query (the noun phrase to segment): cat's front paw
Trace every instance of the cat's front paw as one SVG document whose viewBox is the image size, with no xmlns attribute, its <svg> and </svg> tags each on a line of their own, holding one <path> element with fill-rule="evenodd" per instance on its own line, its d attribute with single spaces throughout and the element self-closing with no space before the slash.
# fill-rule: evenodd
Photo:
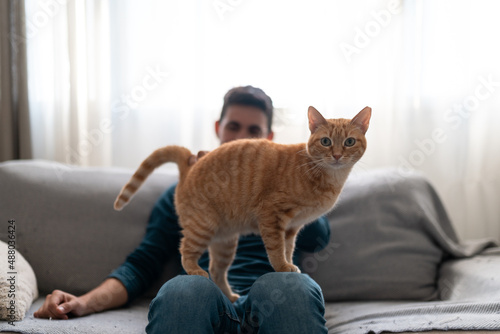
<svg viewBox="0 0 500 334">
<path fill-rule="evenodd" d="M 299 268 L 295 265 L 288 263 L 286 263 L 276 271 L 283 272 L 295 272 L 299 273 L 301 272 Z"/>
<path fill-rule="evenodd" d="M 204 270 L 200 269 L 199 270 L 195 270 L 187 272 L 190 275 L 195 275 L 202 276 L 208 278 L 209 278 L 209 274 Z"/>
</svg>

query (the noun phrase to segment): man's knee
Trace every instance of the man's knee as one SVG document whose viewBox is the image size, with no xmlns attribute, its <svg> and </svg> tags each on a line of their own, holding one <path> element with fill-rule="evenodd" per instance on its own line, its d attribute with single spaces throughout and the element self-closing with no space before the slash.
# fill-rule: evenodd
<svg viewBox="0 0 500 334">
<path fill-rule="evenodd" d="M 297 308 L 303 305 L 314 303 L 323 304 L 323 298 L 321 290 L 318 284 L 306 274 L 292 273 L 277 273 L 269 273 L 262 276 L 255 282 L 250 291 L 252 300 L 259 301 L 262 308 L 273 309 L 280 305 L 296 305 Z"/>
<path fill-rule="evenodd" d="M 260 329 L 265 329 L 270 332 L 275 328 L 287 329 L 287 333 L 307 332 L 308 328 L 302 328 L 305 323 L 316 328 L 322 328 L 318 332 L 323 332 L 324 326 L 324 303 L 322 294 L 319 285 L 306 274 L 292 273 L 271 273 L 261 276 L 252 286 L 249 292 L 245 307 L 246 309 L 245 317 L 242 327 L 242 333 L 253 333 Z"/>
<path fill-rule="evenodd" d="M 283 291 L 301 293 L 307 294 L 312 293 L 321 292 L 319 285 L 306 274 L 278 272 L 274 272 L 263 275 L 259 278 L 252 287 L 252 291 L 256 288 L 261 293 L 268 294 L 271 292 Z"/>
<path fill-rule="evenodd" d="M 199 333 L 206 332 L 208 328 L 212 328 L 217 332 L 221 331 L 235 332 L 237 327 L 237 316 L 233 309 L 230 308 L 230 302 L 213 282 L 206 278 L 201 276 L 191 275 L 182 275 L 174 278 L 165 283 L 151 303 L 148 315 L 149 324 L 146 329 L 147 333 Z"/>
<path fill-rule="evenodd" d="M 176 307 L 185 304 L 191 307 L 198 304 L 196 301 L 203 300 L 215 300 L 219 293 L 217 286 L 210 280 L 204 277 L 196 275 L 180 275 L 171 279 L 164 284 L 158 292 L 152 303 L 161 303 L 165 302 L 171 305 L 176 305 Z"/>
</svg>

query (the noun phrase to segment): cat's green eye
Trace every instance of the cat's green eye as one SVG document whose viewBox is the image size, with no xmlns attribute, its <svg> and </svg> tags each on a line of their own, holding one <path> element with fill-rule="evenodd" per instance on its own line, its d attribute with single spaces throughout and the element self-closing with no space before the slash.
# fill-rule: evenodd
<svg viewBox="0 0 500 334">
<path fill-rule="evenodd" d="M 327 147 L 332 145 L 332 143 L 331 139 L 327 137 L 323 137 L 322 139 L 321 137 L 321 145 L 325 146 Z"/>
<path fill-rule="evenodd" d="M 344 145 L 347 147 L 351 147 L 355 145 L 356 141 L 356 139 L 351 137 L 350 137 L 345 140 Z"/>
</svg>

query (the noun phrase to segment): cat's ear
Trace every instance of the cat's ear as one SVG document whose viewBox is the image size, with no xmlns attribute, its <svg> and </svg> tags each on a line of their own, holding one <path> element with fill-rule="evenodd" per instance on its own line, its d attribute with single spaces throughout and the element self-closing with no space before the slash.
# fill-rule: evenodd
<svg viewBox="0 0 500 334">
<path fill-rule="evenodd" d="M 361 129 L 361 131 L 362 131 L 364 135 L 368 129 L 371 116 L 371 109 L 370 107 L 366 107 L 358 113 L 351 121 L 351 123 Z"/>
<path fill-rule="evenodd" d="M 326 120 L 314 107 L 310 106 L 308 110 L 309 128 L 312 134 L 313 133 L 314 133 L 319 126 L 322 125 L 327 125 L 328 123 Z"/>
</svg>

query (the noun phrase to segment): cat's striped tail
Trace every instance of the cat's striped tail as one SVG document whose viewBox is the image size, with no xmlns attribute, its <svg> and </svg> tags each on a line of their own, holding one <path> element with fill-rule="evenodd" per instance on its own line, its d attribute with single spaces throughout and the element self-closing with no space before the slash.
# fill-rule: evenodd
<svg viewBox="0 0 500 334">
<path fill-rule="evenodd" d="M 122 189 L 115 201 L 114 206 L 115 210 L 121 210 L 129 201 L 150 174 L 158 167 L 167 162 L 174 162 L 178 164 L 180 182 L 184 179 L 190 167 L 188 161 L 192 153 L 186 148 L 179 146 L 167 146 L 156 150 L 144 160 L 126 185 Z"/>
</svg>

